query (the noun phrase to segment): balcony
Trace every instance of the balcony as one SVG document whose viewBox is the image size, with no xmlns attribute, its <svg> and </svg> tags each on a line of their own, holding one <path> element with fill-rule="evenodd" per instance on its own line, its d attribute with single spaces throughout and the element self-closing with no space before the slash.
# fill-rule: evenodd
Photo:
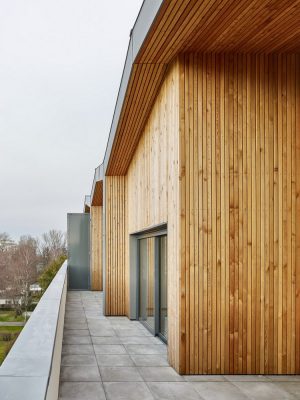
<svg viewBox="0 0 300 400">
<path fill-rule="evenodd" d="M 67 286 L 67 262 L 65 262 L 57 274 L 44 294 L 2 365 L 0 369 L 0 389 L 1 399 L 10 400 L 14 400 L 57 399 L 57 392 L 59 383 L 59 379 L 61 355 Z"/>
<path fill-rule="evenodd" d="M 299 399 L 300 387 L 300 376 L 249 376 L 202 375 L 180 376 L 169 365 L 167 359 L 167 346 L 149 333 L 147 329 L 137 321 L 131 321 L 126 317 L 105 317 L 102 312 L 103 298 L 102 292 L 83 291 L 67 291 L 67 266 L 65 262 L 45 293 L 20 336 L 0 369 L 0 391 L 2 400 L 38 400 L 42 399 L 65 400 L 119 400 L 188 399 L 192 400 L 231 399 Z"/>
</svg>

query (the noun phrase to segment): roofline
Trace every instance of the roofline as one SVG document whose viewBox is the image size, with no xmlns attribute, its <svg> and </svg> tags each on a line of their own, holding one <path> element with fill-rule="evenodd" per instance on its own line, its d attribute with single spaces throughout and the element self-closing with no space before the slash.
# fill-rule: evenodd
<svg viewBox="0 0 300 400">
<path fill-rule="evenodd" d="M 91 196 L 89 195 L 85 195 L 84 202 L 83 212 L 86 212 L 86 208 L 90 208 L 91 206 Z"/>
<path fill-rule="evenodd" d="M 104 167 L 103 163 L 96 168 L 95 169 L 94 176 L 91 193 L 90 198 L 90 204 L 91 204 L 93 199 L 96 186 L 96 183 L 99 182 L 103 181 L 104 173 Z"/>
<path fill-rule="evenodd" d="M 130 39 L 129 43 L 121 80 L 118 92 L 117 100 L 116 102 L 108 140 L 105 152 L 103 164 L 103 173 L 106 174 L 107 169 L 114 141 L 126 93 L 131 74 L 133 69 L 133 65 L 152 25 L 164 1 L 165 0 L 144 0 L 140 10 L 138 16 L 130 33 Z"/>
</svg>

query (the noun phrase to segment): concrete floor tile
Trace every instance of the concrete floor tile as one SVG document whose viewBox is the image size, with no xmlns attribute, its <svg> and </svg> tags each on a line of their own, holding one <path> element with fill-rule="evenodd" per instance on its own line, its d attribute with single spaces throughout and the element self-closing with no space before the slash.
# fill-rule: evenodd
<svg viewBox="0 0 300 400">
<path fill-rule="evenodd" d="M 105 389 L 107 400 L 155 400 L 146 384 L 142 382 L 107 382 L 103 384 Z"/>
<path fill-rule="evenodd" d="M 143 381 L 143 380 L 137 368 L 135 367 L 130 367 L 126 366 L 128 367 L 100 367 L 100 372 L 101 378 L 103 382 L 138 382 Z"/>
<path fill-rule="evenodd" d="M 97 365 L 96 358 L 94 355 L 62 355 L 61 364 L 63 366 L 78 366 L 76 365 L 83 366 L 95 366 Z"/>
<path fill-rule="evenodd" d="M 196 392 L 190 384 L 185 382 L 148 382 L 147 384 L 155 399 L 160 400 L 199 400 L 201 399 L 200 395 Z"/>
<path fill-rule="evenodd" d="M 92 344 L 63 344 L 62 349 L 62 354 L 66 354 L 83 355 L 92 355 L 94 354 L 94 350 Z"/>
<path fill-rule="evenodd" d="M 91 311 L 85 311 L 85 316 L 88 322 L 90 321 L 97 320 L 106 320 L 106 317 L 102 315 L 102 313 L 101 312 Z"/>
<path fill-rule="evenodd" d="M 274 383 L 278 388 L 287 392 L 295 396 L 297 398 L 295 399 L 300 399 L 300 382 L 295 382 L 289 381 L 291 382 L 278 382 Z"/>
<path fill-rule="evenodd" d="M 294 400 L 294 396 L 290 393 L 286 391 L 283 387 L 280 387 L 271 382 L 233 382 L 234 385 L 245 394 L 252 400 Z"/>
<path fill-rule="evenodd" d="M 115 317 L 117 318 L 111 317 L 107 317 L 107 321 L 110 323 L 115 324 L 127 324 L 133 322 L 130 319 L 125 316 L 123 317 Z"/>
<path fill-rule="evenodd" d="M 89 336 L 78 336 L 68 335 L 70 336 L 65 336 L 63 340 L 63 344 L 71 344 L 75 345 L 84 344 L 91 344 L 92 342 L 91 337 Z"/>
<path fill-rule="evenodd" d="M 268 376 L 260 375 L 224 375 L 224 377 L 227 381 L 232 382 L 267 382 L 270 380 L 266 377 Z"/>
<path fill-rule="evenodd" d="M 109 322 L 110 326 L 114 329 L 120 330 L 125 329 L 130 330 L 134 329 L 138 329 L 138 327 L 136 327 L 132 326 L 131 321 L 126 321 L 128 322 L 121 322 L 123 323 L 115 322 Z"/>
<path fill-rule="evenodd" d="M 169 365 L 167 361 L 167 348 L 157 337 L 155 338 L 139 321 L 131 321 L 126 317 L 104 317 L 103 309 L 102 293 L 86 291 L 82 292 L 68 292 L 65 320 L 61 371 L 60 400 L 140 400 L 239 400 L 294 400 L 300 397 L 300 376 L 223 375 L 200 375 L 180 376 Z M 106 393 L 106 397 L 102 386 L 101 375 L 103 376 Z"/>
<path fill-rule="evenodd" d="M 105 394 L 104 392 L 102 383 L 98 382 L 61 382 L 60 386 L 59 395 L 59 400 L 106 400 Z"/>
<path fill-rule="evenodd" d="M 136 366 L 152 366 L 156 367 L 165 366 L 169 366 L 168 362 L 164 356 L 160 355 L 131 355 L 131 358 Z"/>
<path fill-rule="evenodd" d="M 167 353 L 167 349 L 165 345 L 164 344 L 158 345 L 134 345 L 128 344 L 130 345 L 125 345 L 126 349 L 129 354 L 142 355 L 166 354 Z"/>
<path fill-rule="evenodd" d="M 249 398 L 238 388 L 229 382 L 199 382 L 195 383 L 190 383 L 190 384 L 204 400 L 249 400 Z"/>
<path fill-rule="evenodd" d="M 86 315 L 83 310 L 81 311 L 77 310 L 69 311 L 66 310 L 65 319 L 68 318 L 86 318 Z"/>
<path fill-rule="evenodd" d="M 89 336 L 90 334 L 89 330 L 87 329 L 78 330 L 68 329 L 64 329 L 64 337 L 69 336 Z"/>
<path fill-rule="evenodd" d="M 226 381 L 226 380 L 223 375 L 183 375 L 183 379 L 188 382 L 219 382 Z"/>
<path fill-rule="evenodd" d="M 77 322 L 65 322 L 64 325 L 65 328 L 68 329 L 73 330 L 77 330 L 88 329 L 88 326 L 86 322 L 81 322 L 83 323 Z"/>
<path fill-rule="evenodd" d="M 109 329 L 89 328 L 89 332 L 91 336 L 116 336 L 116 334 L 114 330 L 113 329 Z"/>
<path fill-rule="evenodd" d="M 77 322 L 75 321 L 82 322 L 86 322 L 86 318 L 85 315 L 84 310 L 72 310 L 74 311 L 69 311 L 66 313 L 65 314 L 64 321 L 67 322 Z"/>
<path fill-rule="evenodd" d="M 102 331 L 113 331 L 113 328 L 108 324 L 104 324 L 100 325 L 96 324 L 90 324 L 89 322 L 88 327 L 88 329 L 94 331 L 99 332 L 100 335 Z M 113 336 L 115 336 L 114 334 Z"/>
<path fill-rule="evenodd" d="M 145 345 L 154 344 L 159 344 L 156 339 L 155 337 L 141 336 L 127 336 L 123 337 L 119 337 L 119 341 L 120 340 L 122 344 L 141 344 Z"/>
<path fill-rule="evenodd" d="M 68 311 L 72 311 L 77 310 L 83 311 L 83 306 L 80 304 L 73 304 L 67 303 L 66 308 L 67 313 Z"/>
<path fill-rule="evenodd" d="M 129 355 L 113 355 L 99 354 L 101 355 L 96 355 L 97 362 L 99 366 L 134 366 L 134 362 L 133 361 Z"/>
<path fill-rule="evenodd" d="M 92 382 L 93 381 L 101 381 L 101 380 L 98 367 L 94 366 L 89 366 L 88 368 L 85 366 L 64 366 L 61 368 L 60 377 L 60 381 L 72 381 L 79 382 L 88 381 Z"/>
<path fill-rule="evenodd" d="M 81 301 L 81 295 L 78 296 L 72 295 L 69 291 L 66 298 L 68 303 L 70 302 L 74 302 Z"/>
<path fill-rule="evenodd" d="M 270 380 L 274 382 L 300 382 L 300 375 L 267 375 L 266 377 Z"/>
<path fill-rule="evenodd" d="M 138 367 L 138 369 L 141 375 L 145 381 L 150 382 L 156 382 L 154 381 L 161 382 L 183 381 L 183 378 L 172 368 L 168 366 L 169 367 L 160 367 L 157 366 L 153 367 Z"/>
<path fill-rule="evenodd" d="M 96 336 L 92 336 L 91 339 L 92 339 L 92 343 L 96 345 L 105 345 L 118 344 L 122 344 L 119 337 L 113 336 L 102 336 L 104 337 Z"/>
<path fill-rule="evenodd" d="M 119 344 L 115 345 L 104 345 L 100 344 L 102 345 L 94 345 L 94 348 L 95 354 L 126 354 L 126 351 L 124 346 Z"/>
<path fill-rule="evenodd" d="M 133 328 L 135 329 L 115 329 L 115 332 L 117 336 L 149 336 L 153 337 L 151 333 L 146 333 L 143 331 L 137 328 Z"/>
<path fill-rule="evenodd" d="M 112 329 L 112 326 L 110 322 L 109 322 L 105 319 L 88 319 L 87 321 L 90 328 L 99 328 Z"/>
</svg>

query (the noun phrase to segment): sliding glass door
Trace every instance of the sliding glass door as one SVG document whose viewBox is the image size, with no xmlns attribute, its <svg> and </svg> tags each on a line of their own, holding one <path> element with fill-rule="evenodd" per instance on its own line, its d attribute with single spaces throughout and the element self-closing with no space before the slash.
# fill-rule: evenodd
<svg viewBox="0 0 300 400">
<path fill-rule="evenodd" d="M 140 320 L 147 324 L 149 329 L 155 334 L 155 316 L 154 312 L 155 302 L 155 257 L 154 248 L 155 243 L 154 238 L 149 238 L 140 240 L 140 269 L 139 312 L 139 316 Z"/>
<path fill-rule="evenodd" d="M 139 290 L 138 299 L 139 319 L 154 335 L 158 335 L 167 341 L 167 320 L 168 316 L 167 299 L 167 235 L 156 235 L 156 236 L 140 238 L 139 243 Z"/>
<path fill-rule="evenodd" d="M 163 336 L 167 340 L 167 329 L 168 323 L 167 325 L 168 318 L 167 295 L 167 236 L 163 236 L 159 238 L 159 252 L 160 250 L 159 259 L 159 317 L 159 334 Z"/>
</svg>

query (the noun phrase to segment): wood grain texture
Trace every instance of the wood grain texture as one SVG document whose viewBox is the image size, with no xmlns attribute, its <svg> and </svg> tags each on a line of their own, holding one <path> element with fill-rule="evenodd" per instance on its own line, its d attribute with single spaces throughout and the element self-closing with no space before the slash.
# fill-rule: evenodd
<svg viewBox="0 0 300 400">
<path fill-rule="evenodd" d="M 90 236 L 91 244 L 90 260 L 91 264 L 91 290 L 102 291 L 103 289 L 103 279 L 102 258 L 103 254 L 102 249 L 102 234 L 103 230 L 102 226 L 103 220 L 103 207 L 97 206 L 91 206 L 90 211 L 90 226 L 91 232 Z"/>
<path fill-rule="evenodd" d="M 179 61 L 175 60 L 168 70 L 144 129 L 126 176 L 126 185 L 128 204 L 128 226 L 126 242 L 126 271 L 127 281 L 126 290 L 127 308 L 129 299 L 129 234 L 160 224 L 168 223 L 168 239 L 167 243 L 168 253 L 168 322 L 169 326 L 168 335 L 168 348 L 169 362 L 174 366 L 179 368 L 179 287 L 179 219 L 180 215 L 179 204 L 179 166 L 178 162 L 179 154 Z"/>
<path fill-rule="evenodd" d="M 105 263 L 105 315 L 125 315 L 126 310 L 125 297 L 125 279 L 126 275 L 125 266 L 125 255 L 126 251 L 125 244 L 126 220 L 127 217 L 126 212 L 127 207 L 126 200 L 126 184 L 124 176 L 107 176 L 105 179 Z"/>
<path fill-rule="evenodd" d="M 299 28 L 300 16 L 300 0 L 242 0 L 238 2 L 234 0 L 204 0 L 200 2 L 196 0 L 171 0 L 164 3 L 148 34 L 145 42 L 137 57 L 136 63 L 168 63 L 174 55 L 183 51 L 208 52 L 272 53 L 277 52 L 299 52 L 300 34 Z"/>
<path fill-rule="evenodd" d="M 299 161 L 300 157 L 299 138 L 299 83 L 300 75 L 298 55 L 274 55 L 204 54 L 193 53 L 182 56 L 180 87 L 180 225 L 179 229 L 181 262 L 180 293 L 181 304 L 180 335 L 180 372 L 190 374 L 291 374 L 300 372 L 299 357 L 299 264 Z"/>
<path fill-rule="evenodd" d="M 184 52 L 245 53 L 253 54 L 296 53 L 300 51 L 300 0 L 202 0 L 168 0 L 163 3 L 133 64 L 124 102 L 119 120 L 107 170 L 107 175 L 122 175 L 126 174 L 140 138 L 164 78 L 165 70 L 175 57 Z"/>
<path fill-rule="evenodd" d="M 169 320 L 168 354 L 170 364 L 183 374 L 225 374 L 285 374 L 300 373 L 300 258 L 300 235 L 299 231 L 300 195 L 299 161 L 300 157 L 300 98 L 299 55 L 257 55 L 189 53 L 181 56 L 169 67 L 132 159 L 126 176 L 106 176 L 107 235 L 106 240 L 106 310 L 108 315 L 128 315 L 129 303 L 129 234 L 162 223 L 168 223 L 168 310 Z"/>
<path fill-rule="evenodd" d="M 91 200 L 91 206 L 103 206 L 103 180 L 96 182 L 95 187 L 94 194 Z"/>
</svg>

